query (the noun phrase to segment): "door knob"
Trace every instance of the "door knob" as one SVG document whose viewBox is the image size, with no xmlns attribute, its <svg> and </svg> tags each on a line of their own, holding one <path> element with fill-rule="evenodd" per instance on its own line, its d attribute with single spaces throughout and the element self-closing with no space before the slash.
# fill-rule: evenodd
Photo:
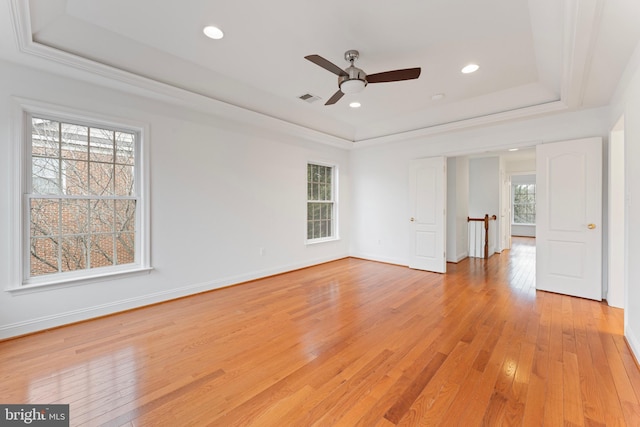
<svg viewBox="0 0 640 427">
<path fill-rule="evenodd" d="M 587 225 L 588 229 L 595 229 L 596 227 L 596 225 L 592 223 L 591 223 Z"/>
<path fill-rule="evenodd" d="M 413 218 L 412 216 L 410 219 L 411 222 L 414 222 L 415 220 L 414 216 Z"/>
</svg>

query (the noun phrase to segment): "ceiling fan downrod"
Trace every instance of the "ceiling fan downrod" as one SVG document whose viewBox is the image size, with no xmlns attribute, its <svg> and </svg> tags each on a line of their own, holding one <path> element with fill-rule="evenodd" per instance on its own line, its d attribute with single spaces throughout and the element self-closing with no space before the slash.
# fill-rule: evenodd
<svg viewBox="0 0 640 427">
<path fill-rule="evenodd" d="M 349 50 L 345 52 L 344 57 L 351 65 L 343 71 L 347 72 L 347 76 L 339 76 L 338 86 L 341 91 L 346 94 L 351 93 L 359 93 L 366 87 L 368 83 L 366 79 L 367 75 L 364 71 L 354 66 L 354 62 L 359 56 L 359 52 L 356 50 Z"/>
</svg>

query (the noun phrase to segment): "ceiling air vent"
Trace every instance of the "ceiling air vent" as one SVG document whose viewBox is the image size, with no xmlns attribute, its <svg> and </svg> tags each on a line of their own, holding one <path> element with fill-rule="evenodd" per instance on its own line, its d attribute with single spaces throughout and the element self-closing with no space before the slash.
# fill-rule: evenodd
<svg viewBox="0 0 640 427">
<path fill-rule="evenodd" d="M 299 96 L 299 100 L 300 99 L 307 102 L 308 103 L 312 103 L 318 100 L 320 100 L 320 97 L 318 96 L 307 93 L 308 94 L 306 94 Z"/>
</svg>

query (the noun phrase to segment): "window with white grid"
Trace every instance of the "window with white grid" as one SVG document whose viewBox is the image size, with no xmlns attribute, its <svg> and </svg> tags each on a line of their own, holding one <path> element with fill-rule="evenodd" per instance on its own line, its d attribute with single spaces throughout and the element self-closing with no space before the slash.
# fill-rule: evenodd
<svg viewBox="0 0 640 427">
<path fill-rule="evenodd" d="M 513 187 L 513 224 L 524 224 L 533 225 L 536 221 L 536 184 L 515 184 Z"/>
<path fill-rule="evenodd" d="M 36 284 L 53 280 L 63 281 L 67 278 L 77 279 L 144 267 L 141 258 L 141 226 L 140 151 L 140 132 L 123 127 L 109 126 L 31 113 L 25 116 L 28 122 L 26 183 L 25 188 L 25 233 L 23 269 L 23 284 Z"/>
<path fill-rule="evenodd" d="M 307 241 L 319 241 L 332 239 L 336 237 L 335 203 L 335 167 L 325 165 L 308 163 L 307 168 Z"/>
</svg>

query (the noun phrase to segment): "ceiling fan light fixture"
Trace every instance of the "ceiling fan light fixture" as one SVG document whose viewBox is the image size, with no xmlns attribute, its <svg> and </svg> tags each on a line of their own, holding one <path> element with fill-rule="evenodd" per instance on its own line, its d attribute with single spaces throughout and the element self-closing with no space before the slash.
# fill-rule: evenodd
<svg viewBox="0 0 640 427">
<path fill-rule="evenodd" d="M 340 83 L 340 90 L 345 94 L 352 94 L 361 92 L 366 86 L 365 81 L 357 79 L 348 79 L 350 80 L 345 80 Z"/>
<path fill-rule="evenodd" d="M 217 40 L 221 39 L 225 36 L 222 30 L 214 26 L 206 26 L 203 30 L 204 34 L 208 37 L 212 39 Z"/>
</svg>

